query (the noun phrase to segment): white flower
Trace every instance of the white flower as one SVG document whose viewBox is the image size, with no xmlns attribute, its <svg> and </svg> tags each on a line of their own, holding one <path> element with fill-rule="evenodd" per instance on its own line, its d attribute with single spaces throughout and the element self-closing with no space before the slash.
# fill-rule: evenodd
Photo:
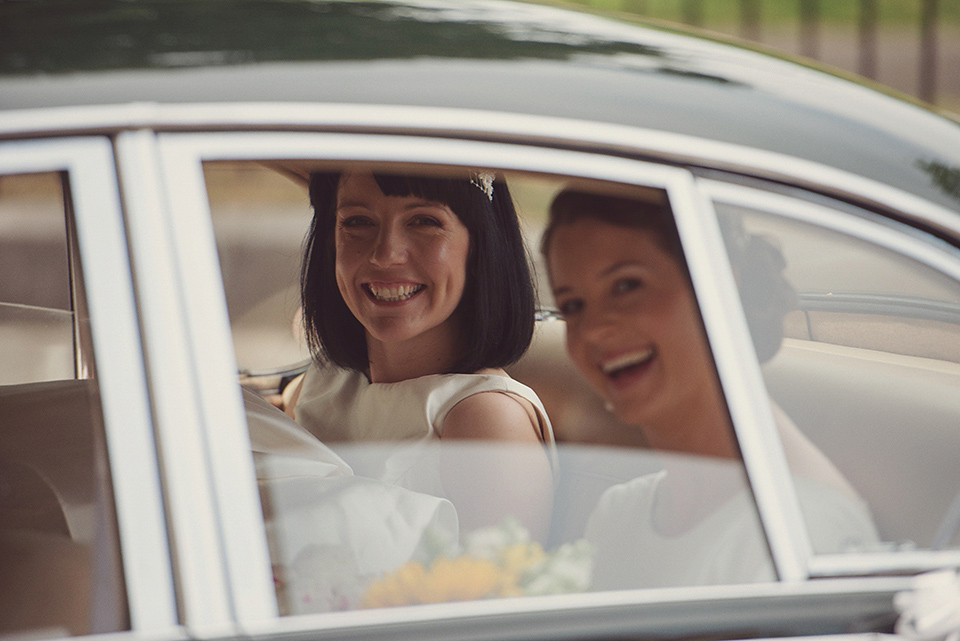
<svg viewBox="0 0 960 641">
<path fill-rule="evenodd" d="M 578 592 L 588 590 L 592 582 L 593 560 L 593 548 L 586 540 L 580 540 L 575 543 L 562 545 L 551 553 L 537 569 L 536 575 L 525 585 L 526 594 L 539 595 Z"/>
<path fill-rule="evenodd" d="M 512 545 L 529 543 L 530 539 L 529 532 L 514 518 L 507 517 L 500 526 L 493 526 L 477 529 L 464 536 L 463 545 L 463 554 L 472 557 L 493 560 L 497 559 L 502 549 Z"/>
<path fill-rule="evenodd" d="M 895 595 L 894 603 L 901 615 L 896 625 L 896 632 L 901 636 L 911 640 L 922 641 L 943 640 L 950 641 L 960 641 L 960 573 L 955 570 L 940 570 L 919 575 L 913 580 L 914 589 Z"/>
</svg>

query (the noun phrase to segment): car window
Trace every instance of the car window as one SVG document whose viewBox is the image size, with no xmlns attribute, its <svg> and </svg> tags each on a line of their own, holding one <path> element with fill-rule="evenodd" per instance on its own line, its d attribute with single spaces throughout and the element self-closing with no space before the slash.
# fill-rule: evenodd
<svg viewBox="0 0 960 641">
<path fill-rule="evenodd" d="M 254 375 L 267 373 L 297 364 L 308 357 L 298 333 L 297 317 L 299 302 L 298 282 L 301 259 L 301 247 L 310 220 L 305 184 L 276 170 L 254 163 L 218 162 L 205 164 L 204 169 L 235 346 L 239 370 Z"/>
<path fill-rule="evenodd" d="M 109 474 L 106 461 L 100 393 L 93 360 L 81 271 L 75 245 L 65 173 L 48 172 L 0 176 L 0 413 L 0 602 L 4 603 L 0 634 L 78 635 L 127 628 Z"/>
<path fill-rule="evenodd" d="M 555 296 L 540 245 L 552 200 L 563 190 L 576 190 L 604 197 L 622 197 L 660 208 L 675 236 L 665 189 L 630 187 L 555 175 L 501 172 L 518 212 L 541 309 L 531 348 L 507 372 L 534 392 L 548 415 L 557 443 L 546 487 L 529 478 L 514 491 L 534 497 L 534 507 L 504 516 L 500 507 L 513 501 L 488 480 L 492 471 L 535 466 L 545 450 L 487 442 L 348 440 L 315 436 L 318 429 L 305 412 L 295 410 L 299 425 L 284 414 L 310 353 L 304 347 L 298 311 L 300 263 L 312 215 L 307 188 L 311 164 L 307 161 L 205 162 L 204 166 L 256 464 L 280 612 L 292 614 L 517 595 L 770 581 L 777 576 L 721 396 L 723 439 L 732 449 L 723 457 L 650 444 L 641 430 L 616 416 L 570 358 L 566 346 L 572 315 Z M 318 171 L 367 171 L 432 177 L 436 167 L 344 165 L 315 161 Z M 387 435 L 403 414 L 403 399 L 378 411 L 376 430 Z M 692 314 L 684 320 L 706 346 L 702 324 L 691 292 Z M 719 386 L 708 348 L 699 365 L 714 388 Z M 322 396 L 336 384 L 310 371 L 323 382 L 313 389 Z M 679 284 L 689 289 L 681 254 L 676 271 Z M 319 419 L 336 423 L 350 413 L 340 415 L 324 409 Z M 462 173 L 470 168 L 444 167 L 439 175 Z M 484 510 L 498 514 L 497 519 L 470 518 Z M 663 492 L 676 493 L 672 499 L 653 500 Z"/>
<path fill-rule="evenodd" d="M 756 345 L 767 344 L 764 314 L 771 314 L 775 300 L 790 308 L 782 312 L 783 341 L 778 349 L 759 348 L 765 382 L 775 405 L 834 463 L 868 507 L 878 529 L 877 545 L 859 549 L 852 545 L 847 552 L 904 551 L 954 548 L 958 545 L 958 494 L 960 479 L 953 455 L 960 443 L 956 428 L 960 407 L 956 403 L 960 372 L 960 285 L 957 281 L 957 253 L 933 238 L 847 206 L 780 197 L 757 199 L 756 193 L 723 191 L 716 204 L 748 317 Z M 761 270 L 776 264 L 785 278 L 772 282 Z M 809 525 L 818 517 L 809 505 L 804 513 Z M 819 548 L 814 537 L 814 552 L 838 551 Z"/>
<path fill-rule="evenodd" d="M 57 173 L 0 176 L 0 222 L 3 226 L 1 261 L 4 277 L 0 303 L 0 320 L 4 329 L 3 354 L 0 358 L 0 384 L 8 385 L 74 377 L 73 321 L 69 288 L 68 257 L 61 178 Z M 37 282 L 50 284 L 42 287 L 35 286 Z"/>
</svg>

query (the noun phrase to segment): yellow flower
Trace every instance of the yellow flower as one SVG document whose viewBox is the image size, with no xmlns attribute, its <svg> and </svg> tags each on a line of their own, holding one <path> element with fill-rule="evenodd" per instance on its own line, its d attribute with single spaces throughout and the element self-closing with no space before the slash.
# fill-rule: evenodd
<svg viewBox="0 0 960 641">
<path fill-rule="evenodd" d="M 498 528 L 485 528 L 468 537 L 458 557 L 437 556 L 427 565 L 412 561 L 368 585 L 360 607 L 371 608 L 559 593 L 588 589 L 593 554 L 587 545 L 564 545 L 548 555 L 539 543 L 533 541 L 519 523 L 514 520 L 505 522 Z"/>
<path fill-rule="evenodd" d="M 371 608 L 480 599 L 500 595 L 502 591 L 502 574 L 498 567 L 490 561 L 465 557 L 455 559 L 439 558 L 427 569 L 418 563 L 412 562 L 406 564 L 392 574 L 370 584 L 362 601 L 361 607 Z"/>
<path fill-rule="evenodd" d="M 414 602 L 409 600 L 409 596 L 421 585 L 425 582 L 427 573 L 424 567 L 416 562 L 409 562 L 392 574 L 387 575 L 369 585 L 362 601 L 361 607 L 386 607 L 404 605 Z"/>
<path fill-rule="evenodd" d="M 454 559 L 441 558 L 434 562 L 431 568 L 428 584 L 423 592 L 424 602 L 437 603 L 437 602 L 471 600 L 486 598 L 494 595 L 500 583 L 500 571 L 491 561 L 466 557 L 459 557 Z"/>
</svg>

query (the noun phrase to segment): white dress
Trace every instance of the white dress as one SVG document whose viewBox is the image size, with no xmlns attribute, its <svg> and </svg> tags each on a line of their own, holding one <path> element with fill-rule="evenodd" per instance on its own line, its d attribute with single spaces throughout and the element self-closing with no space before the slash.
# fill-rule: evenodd
<svg viewBox="0 0 960 641">
<path fill-rule="evenodd" d="M 334 367 L 319 368 L 314 364 L 307 370 L 295 409 L 296 420 L 320 440 L 333 445 L 337 452 L 349 461 L 355 472 L 425 493 L 444 496 L 436 458 L 443 422 L 450 410 L 459 402 L 472 395 L 485 392 L 498 392 L 525 399 L 534 407 L 542 439 L 553 466 L 556 459 L 556 446 L 551 424 L 540 399 L 532 389 L 507 376 L 492 374 L 450 374 L 430 375 L 393 383 L 370 383 L 363 373 Z M 342 443 L 364 443 L 362 447 L 343 447 Z M 378 448 L 375 442 L 386 442 Z"/>
<path fill-rule="evenodd" d="M 670 536 L 663 534 L 653 525 L 657 493 L 668 473 L 661 471 L 610 487 L 603 495 L 587 524 L 586 537 L 595 548 L 594 590 L 752 583 L 776 580 L 776 575 L 752 496 L 743 477 L 742 488 L 683 533 Z M 867 510 L 833 488 L 796 476 L 794 481 L 802 511 L 815 551 L 819 553 L 841 552 L 869 545 L 877 540 L 877 533 Z M 706 478 L 715 473 L 720 482 L 728 482 L 739 473 L 735 468 L 721 469 L 722 464 L 705 460 Z"/>
</svg>

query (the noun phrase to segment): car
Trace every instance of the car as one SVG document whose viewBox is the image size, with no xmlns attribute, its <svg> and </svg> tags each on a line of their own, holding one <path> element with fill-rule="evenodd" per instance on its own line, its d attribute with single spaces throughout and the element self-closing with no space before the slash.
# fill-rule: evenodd
<svg viewBox="0 0 960 641">
<path fill-rule="evenodd" d="M 916 613 L 956 592 L 960 548 L 960 126 L 956 118 L 823 68 L 681 28 L 536 3 L 493 0 L 23 0 L 0 3 L 0 629 L 10 639 L 100 635 L 158 639 L 559 639 L 714 639 L 833 636 L 847 640 L 932 634 Z M 447 503 L 364 474 L 385 446 L 314 442 L 301 494 L 284 495 L 283 480 L 301 476 L 271 470 L 251 433 L 284 423 L 292 389 L 312 360 L 300 331 L 300 263 L 312 213 L 306 187 L 313 172 L 349 170 L 444 175 L 482 170 L 506 179 L 521 217 L 542 305 L 532 346 L 508 371 L 542 398 L 558 442 L 550 527 L 539 534 L 510 519 L 473 532 L 460 528 Z M 538 247 L 553 196 L 570 186 L 591 193 L 663 198 L 669 204 L 738 447 L 734 460 L 687 457 L 638 443 L 637 429 L 615 418 L 579 374 L 565 349 L 564 328 Z M 737 537 L 706 531 L 706 541 L 728 546 L 725 571 L 696 573 L 717 561 L 700 548 L 674 552 L 694 566 L 690 575 L 667 565 L 657 579 L 645 571 L 659 562 L 626 527 L 598 543 L 585 535 L 604 498 L 680 460 L 704 487 L 735 479 Z M 776 250 L 796 297 L 774 356 L 758 355 L 748 320 L 753 281 L 732 262 L 730 221 Z M 807 494 L 777 423 L 788 414 L 804 443 L 831 462 L 864 503 L 875 537 L 824 541 L 815 516 L 833 499 Z M 593 581 L 595 561 L 607 552 L 629 556 L 609 587 Z M 479 450 L 486 465 L 510 454 L 490 444 L 444 445 L 466 462 Z M 331 474 L 358 492 L 326 504 Z M 397 519 L 390 500 L 426 508 L 419 519 Z M 766 574 L 740 573 L 749 555 L 761 555 Z M 476 588 L 482 562 L 500 588 Z M 449 537 L 426 555 L 423 543 L 439 532 Z"/>
</svg>

